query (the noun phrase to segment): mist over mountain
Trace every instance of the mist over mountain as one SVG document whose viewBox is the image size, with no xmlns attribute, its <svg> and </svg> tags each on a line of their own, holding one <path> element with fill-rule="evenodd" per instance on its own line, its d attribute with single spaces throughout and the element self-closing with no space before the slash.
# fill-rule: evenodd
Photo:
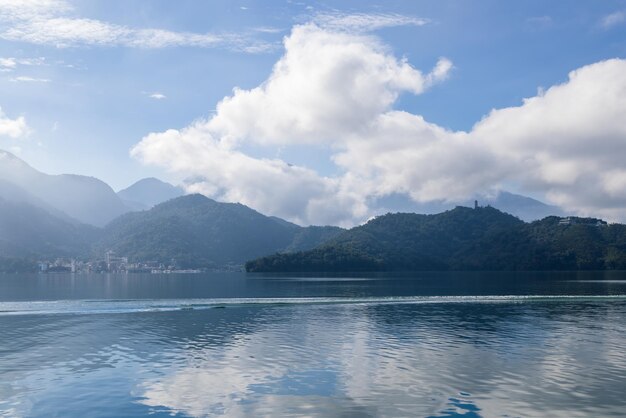
<svg viewBox="0 0 626 418">
<path fill-rule="evenodd" d="M 80 222 L 98 226 L 103 226 L 116 217 L 130 210 L 107 184 L 98 179 L 91 177 L 71 174 L 51 175 L 45 174 L 36 170 L 22 160 L 9 152 L 0 150 L 0 179 L 3 183 L 3 198 L 14 201 L 13 191 L 17 193 L 17 200 L 26 201 L 45 208 L 51 208 L 55 211 L 59 211 Z"/>
<path fill-rule="evenodd" d="M 15 257 L 30 259 L 64 257 L 78 257 L 88 255 L 91 244 L 101 232 L 98 228 L 62 219 L 51 214 L 45 210 L 24 202 L 10 201 L 0 197 L 0 258 Z"/>
<path fill-rule="evenodd" d="M 124 189 L 117 192 L 117 194 L 123 201 L 126 205 L 136 210 L 142 210 L 149 209 L 158 204 L 185 194 L 183 189 L 155 178 L 144 178 Z"/>
</svg>

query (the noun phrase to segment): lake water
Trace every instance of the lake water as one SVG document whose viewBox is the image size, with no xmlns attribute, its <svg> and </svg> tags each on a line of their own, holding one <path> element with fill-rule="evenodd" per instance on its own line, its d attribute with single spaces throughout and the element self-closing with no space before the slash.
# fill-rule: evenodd
<svg viewBox="0 0 626 418">
<path fill-rule="evenodd" d="M 139 417 L 143 416 L 358 417 L 578 417 L 626 416 L 626 272 L 582 273 L 429 273 L 343 277 L 246 275 L 242 273 L 190 275 L 0 275 L 0 417 Z"/>
</svg>

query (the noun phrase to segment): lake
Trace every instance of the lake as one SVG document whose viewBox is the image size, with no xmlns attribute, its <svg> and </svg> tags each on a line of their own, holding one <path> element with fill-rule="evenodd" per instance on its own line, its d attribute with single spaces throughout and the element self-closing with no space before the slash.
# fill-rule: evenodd
<svg viewBox="0 0 626 418">
<path fill-rule="evenodd" d="M 0 275 L 0 417 L 171 417 L 236 416 L 269 417 L 297 416 L 320 417 L 598 417 L 626 415 L 626 272 L 530 273 L 421 273 L 402 275 L 375 274 L 337 277 L 224 273 L 176 275 Z"/>
</svg>

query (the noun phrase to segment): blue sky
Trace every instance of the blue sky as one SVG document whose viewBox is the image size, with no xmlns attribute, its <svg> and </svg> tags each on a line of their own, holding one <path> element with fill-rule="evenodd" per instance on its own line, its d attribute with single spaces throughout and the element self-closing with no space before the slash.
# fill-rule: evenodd
<svg viewBox="0 0 626 418">
<path fill-rule="evenodd" d="M 157 158 L 143 150 L 129 153 L 149 135 L 193 127 L 194 121 L 211 119 L 220 100 L 233 94 L 233 88 L 251 90 L 265 82 L 285 52 L 283 39 L 291 37 L 294 28 L 315 24 L 319 33 L 339 33 L 357 37 L 350 40 L 336 38 L 337 42 L 372 44 L 378 52 L 427 75 L 444 56 L 452 65 L 441 79 L 422 88 L 392 86 L 390 91 L 397 95 L 382 112 L 401 110 L 451 132 L 468 132 L 493 109 L 522 106 L 523 100 L 568 80 L 568 73 L 579 68 L 626 55 L 626 0 L 594 2 L 586 1 L 396 1 L 376 2 L 354 1 L 330 2 L 270 1 L 142 1 L 0 0 L 0 107 L 6 124 L 23 119 L 21 132 L 0 131 L 0 148 L 12 150 L 39 170 L 50 173 L 68 172 L 96 176 L 118 190 L 141 178 L 153 175 L 175 182 L 202 176 L 203 181 L 189 183 L 190 189 L 227 200 L 240 200 L 262 210 L 305 223 L 312 221 L 344 222 L 368 215 L 361 205 L 368 196 L 395 192 L 410 193 L 415 200 L 442 199 L 441 193 L 419 192 L 422 182 L 408 190 L 394 185 L 349 196 L 350 214 L 319 219 L 306 215 L 313 207 L 271 208 L 271 196 L 259 200 L 249 196 L 253 186 L 240 187 L 231 181 L 205 181 L 214 171 L 226 169 L 216 164 L 193 170 L 180 169 L 191 161 L 170 164 L 165 155 Z M 350 147 L 344 140 L 305 136 L 288 141 L 283 138 L 243 139 L 276 131 L 271 129 L 259 132 L 251 128 L 229 148 L 257 161 L 270 159 L 308 170 L 330 181 L 312 188 L 353 189 L 345 177 L 356 166 L 336 161 Z M 597 209 L 563 196 L 564 190 L 549 182 L 507 173 L 505 182 L 483 180 L 454 193 L 459 197 L 470 188 L 518 187 L 520 191 L 586 213 L 619 210 L 621 203 L 612 200 Z M 348 196 L 332 194 L 327 199 L 336 202 Z M 301 199 L 307 202 L 320 198 L 309 194 Z M 219 128 L 224 137 L 238 136 Z M 339 128 L 337 138 L 346 133 Z M 583 139 L 588 146 L 594 139 Z"/>
</svg>

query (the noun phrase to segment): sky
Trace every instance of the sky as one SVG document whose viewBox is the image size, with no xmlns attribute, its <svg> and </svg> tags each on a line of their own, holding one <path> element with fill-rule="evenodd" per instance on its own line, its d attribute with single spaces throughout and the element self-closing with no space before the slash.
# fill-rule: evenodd
<svg viewBox="0 0 626 418">
<path fill-rule="evenodd" d="M 626 0 L 586 1 L 352 1 L 330 2 L 282 1 L 142 1 L 0 0 L 0 148 L 13 152 L 39 170 L 52 174 L 73 173 L 98 177 L 118 190 L 144 177 L 155 176 L 222 201 L 241 202 L 265 213 L 300 223 L 352 225 L 372 216 L 371 201 L 399 193 L 419 202 L 462 199 L 477 193 L 504 189 L 542 199 L 577 214 L 624 221 L 626 210 Z"/>
</svg>

